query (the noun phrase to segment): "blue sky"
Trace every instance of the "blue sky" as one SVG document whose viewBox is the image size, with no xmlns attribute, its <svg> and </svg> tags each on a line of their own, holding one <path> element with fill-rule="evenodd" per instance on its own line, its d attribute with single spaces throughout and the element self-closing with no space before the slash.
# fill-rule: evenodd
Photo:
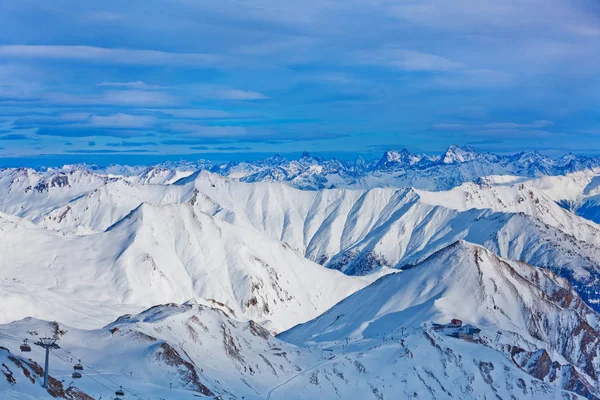
<svg viewBox="0 0 600 400">
<path fill-rule="evenodd" d="M 251 159 L 278 152 L 293 155 L 305 150 L 321 155 L 378 157 L 385 148 L 406 148 L 415 152 L 441 153 L 449 144 L 470 145 L 479 150 L 503 153 L 534 149 L 554 156 L 568 152 L 600 155 L 600 73 L 600 2 L 588 0 L 394 0 L 289 0 L 226 0 L 114 1 L 56 0 L 52 1 L 2 0 L 0 10 L 0 164 L 95 162 L 143 163 L 182 158 L 205 158 L 214 160 Z"/>
</svg>

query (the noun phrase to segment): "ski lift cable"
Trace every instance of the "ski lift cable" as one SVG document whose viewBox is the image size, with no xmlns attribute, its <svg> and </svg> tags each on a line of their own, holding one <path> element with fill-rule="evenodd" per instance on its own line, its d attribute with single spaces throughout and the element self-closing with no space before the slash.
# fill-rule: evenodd
<svg viewBox="0 0 600 400">
<path fill-rule="evenodd" d="M 105 379 L 116 386 L 121 387 L 118 383 L 109 378 L 91 366 L 85 363 L 80 360 L 80 363 L 104 378 Z M 0 337 L 20 342 L 24 340 L 18 337 L 2 333 L 0 333 Z M 123 391 L 127 392 L 136 397 L 143 400 L 149 400 L 146 398 L 142 397 L 136 393 L 128 389 L 123 388 Z M 59 356 L 54 352 L 49 353 L 64 362 L 72 366 L 72 363 L 66 360 Z M 97 381 L 87 374 L 82 374 L 87 377 L 101 385 L 110 391 L 114 390 Z M 71 357 L 74 357 L 73 353 L 68 351 L 62 347 L 58 350 L 62 350 Z"/>
<path fill-rule="evenodd" d="M 89 365 L 84 363 L 80 359 L 80 363 L 104 378 L 116 386 L 123 387 L 94 368 Z M 0 337 L 21 342 L 24 340 L 22 339 L 8 334 L 0 333 Z M 88 375 L 84 373 L 83 375 L 89 378 L 102 386 L 110 391 L 115 390 L 110 388 Z M 122 389 L 122 390 L 129 393 L 135 397 L 144 400 L 150 400 L 140 396 L 136 393 L 128 389 Z M 51 352 L 50 354 L 71 366 L 73 364 L 59 356 L 55 352 Z M 72 357 L 73 354 L 61 347 L 60 350 L 62 350 L 68 355 Z"/>
<path fill-rule="evenodd" d="M 116 386 L 122 386 L 113 380 L 109 378 L 88 364 L 84 363 L 80 358 L 75 357 L 73 353 L 63 348 L 59 349 L 62 350 L 67 354 L 70 356 L 78 359 L 82 365 L 93 371 L 102 377 Z M 131 390 L 129 389 L 123 389 L 123 391 L 128 392 L 139 399 L 146 400 L 146 399 L 140 396 Z M 83 374 L 87 376 L 89 375 Z"/>
<path fill-rule="evenodd" d="M 106 389 L 111 392 L 114 392 L 114 388 L 110 388 L 94 378 L 90 375 L 83 373 L 82 375 L 97 383 Z M 121 385 L 118 385 L 123 391 L 131 393 L 134 396 L 139 398 L 143 400 L 149 400 L 151 399 L 144 398 L 134 393 L 129 390 L 123 389 Z M 54 356 L 67 364 L 71 366 L 73 364 L 54 353 L 50 353 Z M 100 373 L 96 371 L 96 373 L 102 376 L 106 379 L 107 379 L 105 376 Z M 67 354 L 71 354 L 68 351 Z M 93 370 L 92 368 L 88 366 L 89 368 Z"/>
<path fill-rule="evenodd" d="M 107 386 L 95 379 L 88 375 L 84 373 L 83 375 L 88 378 L 100 385 L 106 389 L 110 392 L 114 391 L 114 389 Z M 69 365 L 71 365 L 72 364 L 68 361 L 59 356 L 53 352 L 50 353 L 50 354 Z"/>
</svg>

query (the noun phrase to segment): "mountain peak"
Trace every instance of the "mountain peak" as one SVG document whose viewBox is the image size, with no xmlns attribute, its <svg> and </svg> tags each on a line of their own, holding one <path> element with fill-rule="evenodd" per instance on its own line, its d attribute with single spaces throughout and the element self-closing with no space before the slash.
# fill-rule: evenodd
<svg viewBox="0 0 600 400">
<path fill-rule="evenodd" d="M 467 162 L 477 158 L 477 152 L 469 146 L 465 146 L 461 147 L 456 145 L 450 145 L 444 155 L 442 161 L 445 164 L 455 164 Z"/>
<path fill-rule="evenodd" d="M 398 151 L 390 149 L 386 150 L 376 166 L 377 169 L 388 169 L 396 167 L 400 167 L 409 166 L 414 164 L 421 160 L 421 157 L 413 155 L 409 151 L 405 149 Z"/>
</svg>

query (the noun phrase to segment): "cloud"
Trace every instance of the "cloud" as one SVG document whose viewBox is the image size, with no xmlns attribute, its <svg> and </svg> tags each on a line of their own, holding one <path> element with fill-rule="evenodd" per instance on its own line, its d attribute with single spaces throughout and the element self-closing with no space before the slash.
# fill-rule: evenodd
<svg viewBox="0 0 600 400">
<path fill-rule="evenodd" d="M 145 115 L 135 115 L 120 113 L 103 115 L 99 114 L 81 113 L 75 113 L 63 113 L 51 115 L 37 115 L 16 119 L 13 123 L 14 129 L 36 129 L 36 134 L 43 136 L 81 137 L 104 136 L 125 137 L 146 135 L 159 121 L 156 117 Z M 135 130 L 146 131 L 142 132 L 134 133 Z"/>
<path fill-rule="evenodd" d="M 511 86 L 515 83 L 514 77 L 508 73 L 487 69 L 465 69 L 442 76 L 438 76 L 432 79 L 428 86 L 438 89 L 441 88 L 461 90 L 483 88 L 499 88 Z"/>
<path fill-rule="evenodd" d="M 152 116 L 134 115 L 119 113 L 105 116 L 97 115 L 91 116 L 88 122 L 89 125 L 93 127 L 127 128 L 132 129 L 148 128 L 154 126 L 158 122 L 157 118 Z"/>
<path fill-rule="evenodd" d="M 388 66 L 397 68 L 406 71 L 447 71 L 459 69 L 466 66 L 463 64 L 438 55 L 426 53 L 418 51 L 394 48 L 383 48 L 372 51 L 362 52 L 360 58 L 362 63 Z"/>
<path fill-rule="evenodd" d="M 0 50 L 0 58 L 13 60 L 18 58 L 33 59 L 53 59 L 95 63 L 112 64 L 147 65 L 198 67 L 205 67 L 223 65 L 223 57 L 215 54 L 193 53 L 173 53 L 155 50 L 147 50 L 85 46 L 43 45 L 1 45 Z"/>
<path fill-rule="evenodd" d="M 440 124 L 435 124 L 434 123 L 433 128 L 439 130 L 461 130 L 467 128 L 468 126 L 464 124 L 450 123 L 438 123 Z"/>
<path fill-rule="evenodd" d="M 524 2 L 517 0 L 507 0 L 501 3 L 491 0 L 457 0 L 453 2 L 449 2 L 442 0 L 427 0 L 419 2 L 394 2 L 388 9 L 391 15 L 399 19 L 427 29 L 428 31 L 441 32 L 465 33 L 476 32 L 482 37 L 492 34 L 499 35 L 528 33 L 533 34 L 548 34 L 552 32 L 570 33 L 580 35 L 597 34 L 593 28 L 597 22 L 589 14 L 593 9 L 592 3 L 576 2 L 570 3 L 557 0 L 536 1 Z"/>
<path fill-rule="evenodd" d="M 542 128 L 552 126 L 555 124 L 551 121 L 547 120 L 538 120 L 530 123 L 524 124 L 511 122 L 489 123 L 483 125 L 483 128 L 490 129 L 521 129 Z"/>
<path fill-rule="evenodd" d="M 584 137 L 583 130 L 597 128 L 593 105 L 600 101 L 600 43 L 597 17 L 600 5 L 592 1 L 454 0 L 320 2 L 315 0 L 275 4 L 274 0 L 201 2 L 186 0 L 174 2 L 166 14 L 158 2 L 145 2 L 143 10 L 126 2 L 102 2 L 94 6 L 74 0 L 66 0 L 62 7 L 34 7 L 31 2 L 13 1 L 14 7 L 7 8 L 3 19 L 12 23 L 0 25 L 0 85 L 0 127 L 41 140 L 49 149 L 57 137 L 90 138 L 101 146 L 107 142 L 96 137 L 120 138 L 109 142 L 170 143 L 186 146 L 254 147 L 247 152 L 286 151 L 297 141 L 314 141 L 328 150 L 353 148 L 359 151 L 372 143 L 401 143 L 409 148 L 447 145 L 426 139 L 433 137 L 496 138 L 511 134 L 519 140 L 506 140 L 504 146 L 527 147 L 539 138 L 558 141 L 557 127 L 572 132 L 574 140 Z M 33 148 L 27 142 L 11 144 L 11 150 L 29 154 Z M 555 119 L 556 125 L 540 123 L 536 119 Z M 158 151 L 172 151 L 167 144 Z M 87 143 L 73 139 L 76 145 Z"/>
<path fill-rule="evenodd" d="M 94 127 L 67 126 L 45 126 L 38 128 L 35 134 L 39 136 L 60 137 L 70 137 L 74 138 L 79 137 L 103 137 L 101 136 L 109 137 L 126 138 L 148 136 L 146 132 L 136 129 L 92 128 Z"/>
<path fill-rule="evenodd" d="M 133 81 L 131 82 L 102 82 L 96 85 L 102 87 L 115 87 L 120 88 L 137 89 L 148 90 L 165 89 L 168 87 L 164 86 L 154 85 L 150 85 L 142 81 Z"/>
<path fill-rule="evenodd" d="M 529 123 L 505 122 L 475 123 L 468 124 L 466 123 L 445 123 L 435 124 L 431 127 L 435 130 L 452 132 L 459 131 L 464 139 L 465 137 L 474 138 L 484 138 L 485 143 L 500 143 L 499 139 L 526 139 L 547 138 L 552 136 L 559 137 L 561 133 L 552 132 L 546 129 L 554 125 L 554 121 L 544 120 L 536 120 Z M 489 142 L 489 137 L 494 137 L 494 142 Z M 470 143 L 474 143 L 470 138 Z"/>
<path fill-rule="evenodd" d="M 144 142 L 120 141 L 122 142 L 116 142 L 106 143 L 106 146 L 111 147 L 137 147 L 152 146 L 156 146 L 159 144 L 156 142 L 152 142 L 148 141 Z"/>
<path fill-rule="evenodd" d="M 26 140 L 31 138 L 27 136 L 22 134 L 8 134 L 6 135 L 0 135 L 0 141 L 9 141 Z"/>
<path fill-rule="evenodd" d="M 189 109 L 184 108 L 180 109 L 147 109 L 146 111 L 162 114 L 169 117 L 183 119 L 211 120 L 212 119 L 233 119 L 256 118 L 258 117 L 256 115 L 243 113 L 237 114 L 222 110 L 208 109 Z"/>
<path fill-rule="evenodd" d="M 478 136 L 494 136 L 504 138 L 513 138 L 528 139 L 541 138 L 556 137 L 560 135 L 546 130 L 538 129 L 529 129 L 525 130 L 516 128 L 517 129 L 506 128 L 501 129 L 484 129 L 473 131 Z"/>
<path fill-rule="evenodd" d="M 155 153 L 157 150 L 140 149 L 124 150 L 100 149 L 80 149 L 78 150 L 65 150 L 65 153 L 76 154 L 106 154 L 127 153 Z"/>
<path fill-rule="evenodd" d="M 442 123 L 434 124 L 431 128 L 438 130 L 447 130 L 451 131 L 455 130 L 476 131 L 485 131 L 489 132 L 509 130 L 514 131 L 520 130 L 531 131 L 531 130 L 545 128 L 553 126 L 555 122 L 548 120 L 536 120 L 529 123 L 503 122 L 479 123 L 473 123 L 469 124 L 463 123 Z"/>
<path fill-rule="evenodd" d="M 70 93 L 58 92 L 47 92 L 41 97 L 39 102 L 57 105 L 99 105 L 122 106 L 153 106 L 174 104 L 178 103 L 178 99 L 167 93 L 155 91 L 133 90 L 110 90 L 100 94 L 90 95 L 78 95 Z"/>
<path fill-rule="evenodd" d="M 91 116 L 91 114 L 86 112 L 81 113 L 75 112 L 73 113 L 70 112 L 66 113 L 49 115 L 34 115 L 18 118 L 13 121 L 13 126 L 20 129 L 24 129 L 34 127 L 38 127 L 42 125 L 56 125 L 71 124 L 77 122 L 86 122 Z"/>
<path fill-rule="evenodd" d="M 180 139 L 169 139 L 161 140 L 160 143 L 164 145 L 175 146 L 181 146 L 200 145 L 204 144 L 208 142 L 213 143 L 211 144 L 218 143 L 224 143 L 224 140 L 218 140 L 214 139 L 210 140 L 204 139 Z"/>
<path fill-rule="evenodd" d="M 213 99 L 220 100 L 261 100 L 268 99 L 269 97 L 261 93 L 253 91 L 248 91 L 236 89 L 214 89 L 212 90 L 208 90 L 201 92 L 201 96 Z"/>
<path fill-rule="evenodd" d="M 183 133 L 188 137 L 203 138 L 240 138 L 245 136 L 248 132 L 246 128 L 239 126 L 209 126 L 184 123 L 179 122 L 170 124 L 167 126 L 167 130 Z"/>
<path fill-rule="evenodd" d="M 246 150 L 252 150 L 252 148 L 250 147 L 245 147 L 227 146 L 222 146 L 218 147 L 214 147 L 215 150 L 224 151 Z"/>
</svg>

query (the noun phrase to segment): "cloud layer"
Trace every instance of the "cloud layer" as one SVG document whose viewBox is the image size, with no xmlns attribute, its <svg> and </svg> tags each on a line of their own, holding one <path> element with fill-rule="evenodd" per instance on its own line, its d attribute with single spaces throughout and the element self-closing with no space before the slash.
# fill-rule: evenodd
<svg viewBox="0 0 600 400">
<path fill-rule="evenodd" d="M 250 153 L 289 152 L 302 150 L 347 153 L 348 157 L 370 154 L 383 146 L 406 147 L 416 151 L 438 151 L 453 143 L 475 145 L 482 150 L 513 151 L 528 149 L 556 152 L 558 148 L 600 155 L 596 132 L 600 131 L 596 108 L 600 97 L 600 4 L 591 0 L 504 0 L 425 0 L 417 2 L 354 0 L 343 2 L 262 0 L 203 2 L 178 0 L 168 3 L 156 0 L 142 2 L 59 0 L 41 5 L 17 0 L 5 0 L 0 8 L 4 20 L 0 27 L 0 157 L 37 154 L 89 154 L 92 163 L 94 154 L 124 152 L 172 155 L 229 152 L 245 157 Z"/>
</svg>

